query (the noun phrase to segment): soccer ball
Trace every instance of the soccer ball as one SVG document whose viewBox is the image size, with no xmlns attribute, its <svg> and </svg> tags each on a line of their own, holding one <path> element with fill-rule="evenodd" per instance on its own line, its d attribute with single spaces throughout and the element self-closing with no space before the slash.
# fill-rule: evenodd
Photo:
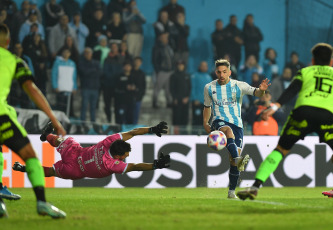
<svg viewBox="0 0 333 230">
<path fill-rule="evenodd" d="M 216 131 L 218 130 L 214 131 L 213 131 L 208 135 L 207 140 L 207 145 L 212 149 L 217 151 L 221 150 L 226 146 L 227 142 L 227 138 L 225 134 L 221 131 Z"/>
</svg>

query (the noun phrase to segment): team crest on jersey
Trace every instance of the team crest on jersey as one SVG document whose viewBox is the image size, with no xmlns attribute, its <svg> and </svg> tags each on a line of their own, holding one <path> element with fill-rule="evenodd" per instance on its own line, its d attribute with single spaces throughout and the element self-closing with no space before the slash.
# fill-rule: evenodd
<svg viewBox="0 0 333 230">
<path fill-rule="evenodd" d="M 115 161 L 114 165 L 115 163 L 117 166 L 120 162 L 119 161 Z"/>
<path fill-rule="evenodd" d="M 225 124 L 225 122 L 219 122 L 218 125 L 220 126 L 224 126 Z"/>
<path fill-rule="evenodd" d="M 236 87 L 232 87 L 231 90 L 232 93 L 236 93 Z"/>
</svg>

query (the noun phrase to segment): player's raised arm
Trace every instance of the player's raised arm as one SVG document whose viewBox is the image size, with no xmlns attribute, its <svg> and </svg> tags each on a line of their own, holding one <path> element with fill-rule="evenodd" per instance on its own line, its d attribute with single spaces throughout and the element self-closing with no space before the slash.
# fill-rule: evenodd
<svg viewBox="0 0 333 230">
<path fill-rule="evenodd" d="M 161 121 L 158 125 L 151 127 L 146 127 L 136 128 L 127 132 L 125 132 L 121 133 L 124 141 L 126 141 L 137 135 L 143 135 L 149 133 L 153 133 L 160 137 L 161 137 L 162 134 L 166 134 L 168 131 L 168 127 L 166 122 L 165 121 Z"/>
<path fill-rule="evenodd" d="M 49 117 L 52 122 L 53 126 L 55 129 L 58 135 L 65 136 L 66 132 L 60 123 L 56 118 L 52 110 L 51 109 L 49 104 L 44 96 L 32 80 L 27 80 L 22 83 L 22 87 L 31 100 Z"/>
</svg>

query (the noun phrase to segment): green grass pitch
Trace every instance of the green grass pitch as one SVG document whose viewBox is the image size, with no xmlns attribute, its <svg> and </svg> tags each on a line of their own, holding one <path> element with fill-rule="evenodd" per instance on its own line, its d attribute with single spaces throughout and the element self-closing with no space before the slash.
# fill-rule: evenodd
<svg viewBox="0 0 333 230">
<path fill-rule="evenodd" d="M 323 196 L 321 192 L 330 189 L 326 188 L 274 188 L 264 187 L 259 192 L 257 200 L 253 201 L 227 200 L 227 189 L 197 188 L 192 189 L 178 188 L 156 189 L 129 188 L 123 189 L 91 188 L 47 189 L 47 197 L 50 202 L 67 212 L 67 219 L 55 220 L 48 217 L 43 217 L 36 214 L 35 198 L 32 190 L 27 188 L 10 190 L 22 196 L 21 201 L 5 201 L 9 215 L 9 219 L 0 219 L 0 230 L 18 229 L 22 230 L 31 229 L 56 230 L 77 229 L 83 230 L 90 229 L 107 230 L 128 229 L 142 230 L 153 229 L 240 229 L 282 229 L 286 230 L 291 229 L 333 229 L 333 200 Z"/>
</svg>

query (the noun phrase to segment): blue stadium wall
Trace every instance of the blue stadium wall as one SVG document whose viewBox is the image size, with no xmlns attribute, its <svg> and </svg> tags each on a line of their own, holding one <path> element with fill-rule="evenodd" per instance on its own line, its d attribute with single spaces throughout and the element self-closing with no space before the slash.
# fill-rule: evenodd
<svg viewBox="0 0 333 230">
<path fill-rule="evenodd" d="M 264 50 L 269 47 L 276 49 L 278 53 L 278 62 L 282 70 L 285 61 L 286 27 L 286 0 L 179 0 L 178 2 L 186 8 L 186 22 L 190 27 L 190 36 L 188 41 L 190 46 L 189 72 L 196 71 L 198 63 L 202 60 L 210 61 L 210 66 L 212 66 L 212 48 L 210 36 L 214 29 L 215 20 L 219 18 L 223 20 L 225 25 L 228 24 L 229 16 L 233 14 L 238 17 L 238 26 L 242 29 L 245 16 L 249 13 L 253 14 L 255 18 L 255 24 L 263 31 L 264 39 L 261 43 L 261 64 L 263 59 Z M 168 0 L 137 0 L 138 6 L 147 19 L 144 29 L 145 37 L 143 53 L 142 55 L 145 61 L 143 66 L 147 73 L 152 72 L 151 59 L 151 52 L 154 39 L 154 33 L 153 24 L 157 18 L 157 12 L 161 7 L 169 2 Z M 48 0 L 37 0 L 39 8 Z M 23 0 L 15 0 L 19 8 Z M 77 0 L 82 6 L 87 0 Z M 110 0 L 104 0 L 107 4 Z"/>
</svg>

